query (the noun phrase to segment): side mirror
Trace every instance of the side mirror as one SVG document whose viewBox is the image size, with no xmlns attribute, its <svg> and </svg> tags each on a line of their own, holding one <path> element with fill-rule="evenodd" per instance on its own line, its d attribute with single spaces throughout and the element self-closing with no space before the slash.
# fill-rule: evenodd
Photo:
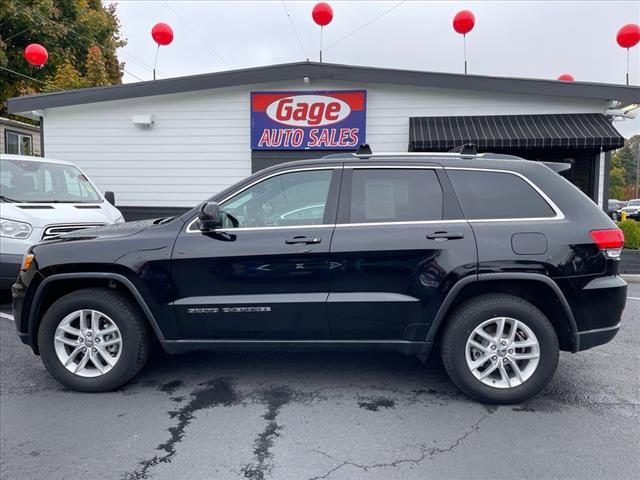
<svg viewBox="0 0 640 480">
<path fill-rule="evenodd" d="M 105 193 L 104 191 L 104 197 L 106 201 L 115 206 L 115 197 L 114 192 L 110 191 L 106 191 Z"/>
<path fill-rule="evenodd" d="M 201 231 L 210 231 L 221 227 L 222 223 L 219 205 L 215 202 L 204 202 L 200 208 L 198 215 L 198 226 Z"/>
</svg>

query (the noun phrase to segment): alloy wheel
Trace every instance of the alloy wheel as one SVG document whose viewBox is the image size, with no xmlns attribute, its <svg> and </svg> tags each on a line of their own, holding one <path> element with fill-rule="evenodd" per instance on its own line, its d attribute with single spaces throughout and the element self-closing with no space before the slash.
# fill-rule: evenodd
<svg viewBox="0 0 640 480">
<path fill-rule="evenodd" d="M 54 340 L 55 351 L 58 358 L 65 368 L 76 375 L 83 377 L 96 377 L 106 374 L 116 365 L 121 355 L 123 346 L 121 333 L 117 326 L 110 317 L 99 311 L 90 309 L 76 310 L 63 318 L 56 329 Z"/>
<path fill-rule="evenodd" d="M 537 368 L 540 356 L 540 346 L 537 338 L 531 329 L 523 322 L 509 317 L 496 317 L 485 321 L 476 327 L 469 336 L 466 343 L 465 352 L 467 366 L 473 375 L 485 385 L 496 388 L 512 388 L 524 383 L 533 375 Z"/>
</svg>

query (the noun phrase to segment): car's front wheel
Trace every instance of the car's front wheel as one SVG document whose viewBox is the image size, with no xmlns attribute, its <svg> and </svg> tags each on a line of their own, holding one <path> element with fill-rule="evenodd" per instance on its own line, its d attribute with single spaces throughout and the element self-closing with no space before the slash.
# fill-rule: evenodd
<svg viewBox="0 0 640 480">
<path fill-rule="evenodd" d="M 89 392 L 98 392 L 116 389 L 128 381 L 139 372 L 144 365 L 149 355 L 149 337 L 147 325 L 136 305 L 126 296 L 112 289 L 92 288 L 73 292 L 64 296 L 51 305 L 44 315 L 38 333 L 38 345 L 43 363 L 54 378 L 70 389 Z"/>
<path fill-rule="evenodd" d="M 558 363 L 559 351 L 558 341 L 554 328 L 544 314 L 531 303 L 511 295 L 495 294 L 475 297 L 468 300 L 456 309 L 450 318 L 442 339 L 442 356 L 444 365 L 453 382 L 469 396 L 482 402 L 504 404 L 519 403 L 532 397 L 544 389 L 553 377 Z"/>
</svg>

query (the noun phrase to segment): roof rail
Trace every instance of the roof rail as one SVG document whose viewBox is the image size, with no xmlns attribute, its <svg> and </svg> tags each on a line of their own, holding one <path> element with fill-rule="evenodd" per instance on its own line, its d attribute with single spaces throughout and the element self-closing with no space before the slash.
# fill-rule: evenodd
<svg viewBox="0 0 640 480">
<path fill-rule="evenodd" d="M 368 144 L 364 143 L 359 146 L 359 147 L 356 153 L 357 156 L 365 156 L 370 155 L 372 154 L 372 150 L 370 146 Z"/>
<path fill-rule="evenodd" d="M 449 150 L 450 153 L 458 153 L 461 155 L 477 155 L 477 152 L 475 144 L 471 143 L 465 143 L 467 144 L 460 145 L 460 146 L 453 149 Z"/>
</svg>

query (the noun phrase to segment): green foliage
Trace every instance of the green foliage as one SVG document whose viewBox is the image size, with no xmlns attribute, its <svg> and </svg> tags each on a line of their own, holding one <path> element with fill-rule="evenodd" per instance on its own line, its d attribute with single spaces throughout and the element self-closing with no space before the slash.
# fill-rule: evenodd
<svg viewBox="0 0 640 480">
<path fill-rule="evenodd" d="M 628 199 L 621 196 L 617 196 L 612 193 L 618 193 L 621 191 L 617 187 L 626 187 L 627 192 L 632 191 L 631 195 L 635 195 L 638 163 L 640 143 L 640 135 L 636 135 L 626 140 L 624 147 L 615 151 L 611 158 L 610 185 L 609 197 L 619 199 Z M 624 181 L 623 185 L 619 185 L 620 177 L 623 173 Z M 616 176 L 615 179 L 616 183 L 614 185 L 614 172 Z"/>
<path fill-rule="evenodd" d="M 108 85 L 109 83 L 108 73 L 106 67 L 105 60 L 99 47 L 93 44 L 89 49 L 86 62 L 86 73 L 84 79 L 85 83 L 89 86 L 101 86 Z"/>
<path fill-rule="evenodd" d="M 614 199 L 620 199 L 624 198 L 624 190 L 626 183 L 626 172 L 621 162 L 620 158 L 613 155 L 611 161 L 609 193 L 609 198 Z"/>
<path fill-rule="evenodd" d="M 35 79 L 31 80 L 0 69 L 0 101 L 15 96 L 64 89 L 121 83 L 123 64 L 118 62 L 115 50 L 127 43 L 119 35 L 119 23 L 114 5 L 103 6 L 100 0 L 0 0 L 0 65 Z M 31 66 L 23 57 L 24 48 L 31 43 L 40 43 L 47 49 L 49 56 L 47 63 L 41 68 Z"/>
<path fill-rule="evenodd" d="M 640 222 L 633 220 L 626 220 L 622 222 L 616 222 L 620 229 L 623 231 L 625 239 L 625 248 L 634 249 L 640 249 Z"/>
</svg>

